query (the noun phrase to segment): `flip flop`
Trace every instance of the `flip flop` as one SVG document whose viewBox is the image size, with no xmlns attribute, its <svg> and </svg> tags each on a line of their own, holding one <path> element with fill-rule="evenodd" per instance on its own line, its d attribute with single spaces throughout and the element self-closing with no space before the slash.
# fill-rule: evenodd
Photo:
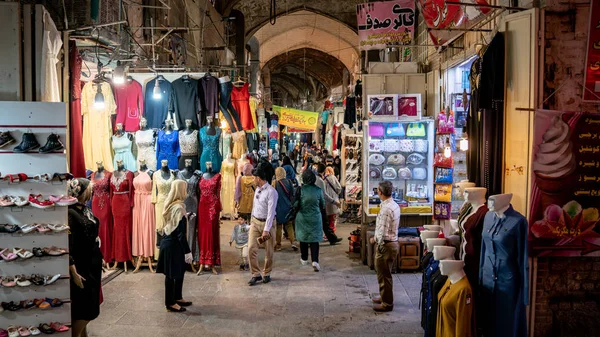
<svg viewBox="0 0 600 337">
<path fill-rule="evenodd" d="M 43 248 L 35 247 L 34 247 L 32 251 L 34 255 L 34 256 L 39 257 L 44 257 L 45 255 L 42 249 Z"/>
<path fill-rule="evenodd" d="M 49 256 L 53 256 L 55 257 L 64 255 L 68 253 L 69 252 L 65 249 L 55 247 L 51 247 L 49 248 L 44 248 L 44 251 L 43 249 L 44 254 Z"/>
<path fill-rule="evenodd" d="M 8 337 L 8 331 L 5 330 L 0 328 L 0 337 Z"/>
<path fill-rule="evenodd" d="M 27 224 L 20 226 L 21 231 L 23 234 L 27 234 L 32 232 L 36 230 L 37 229 L 37 225 L 33 224 Z"/>
<path fill-rule="evenodd" d="M 55 323 L 51 323 L 51 326 L 55 331 L 60 332 L 64 332 L 69 331 L 69 328 L 63 324 L 58 322 L 53 322 Z"/>
<path fill-rule="evenodd" d="M 57 232 L 62 232 L 69 229 L 69 226 L 68 226 L 64 224 L 48 224 L 47 226 L 53 231 L 59 233 Z"/>
<path fill-rule="evenodd" d="M 15 254 L 22 259 L 28 259 L 33 257 L 34 255 L 34 254 L 27 250 L 19 248 L 14 248 L 13 251 L 14 255 Z"/>
<path fill-rule="evenodd" d="M 34 326 L 30 326 L 28 329 L 32 336 L 35 336 L 41 334 L 41 332 L 38 328 Z"/>
<path fill-rule="evenodd" d="M 37 225 L 37 231 L 40 233 L 44 233 L 52 231 L 50 227 L 49 229 L 49 226 L 45 224 L 41 224 Z"/>
<path fill-rule="evenodd" d="M 14 279 L 15 278 L 9 277 L 4 277 L 2 280 L 2 286 L 5 287 L 14 287 L 17 285 Z"/>
<path fill-rule="evenodd" d="M 8 337 L 19 337 L 19 332 L 17 327 L 13 326 L 9 326 L 7 330 L 8 334 Z"/>
<path fill-rule="evenodd" d="M 45 279 L 45 284 L 43 285 L 50 285 L 56 282 L 61 276 L 60 274 L 57 274 L 53 276 L 46 276 Z"/>
<path fill-rule="evenodd" d="M 8 262 L 11 261 L 15 260 L 19 257 L 17 255 L 10 252 L 9 251 L 8 249 L 4 249 L 0 251 L 0 258 L 1 258 Z"/>
<path fill-rule="evenodd" d="M 63 305 L 63 303 L 60 299 L 56 298 L 52 299 L 48 298 L 46 298 L 46 302 L 48 302 L 51 306 L 53 308 L 59 307 Z"/>
<path fill-rule="evenodd" d="M 31 285 L 31 283 L 27 277 L 23 275 L 19 275 L 15 277 L 15 281 L 18 286 L 21 287 L 27 287 Z"/>
<path fill-rule="evenodd" d="M 31 333 L 27 328 L 23 327 L 19 327 L 18 330 L 20 337 L 27 337 L 31 335 Z"/>
</svg>

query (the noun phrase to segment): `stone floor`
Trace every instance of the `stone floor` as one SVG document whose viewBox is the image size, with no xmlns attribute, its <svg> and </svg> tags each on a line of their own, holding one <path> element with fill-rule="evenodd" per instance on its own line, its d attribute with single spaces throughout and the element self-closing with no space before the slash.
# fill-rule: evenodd
<svg viewBox="0 0 600 337">
<path fill-rule="evenodd" d="M 251 273 L 238 271 L 236 250 L 230 247 L 228 243 L 233 223 L 225 221 L 222 226 L 221 239 L 223 269 L 220 275 L 205 274 L 200 276 L 190 273 L 186 274 L 184 285 L 184 297 L 195 304 L 185 313 L 179 314 L 166 312 L 163 304 L 164 292 L 164 275 L 150 273 L 147 269 L 138 273 L 121 274 L 104 286 L 104 299 L 100 317 L 88 325 L 91 337 L 157 337 L 178 335 L 210 337 L 257 336 L 266 337 L 275 336 L 298 337 L 319 336 L 375 336 L 414 337 L 423 335 L 420 325 L 419 297 L 420 285 L 420 274 L 394 274 L 395 309 L 391 313 L 375 313 L 371 308 L 371 296 L 379 291 L 375 273 L 360 263 L 354 253 L 350 259 L 347 250 L 347 240 L 336 246 L 321 245 L 320 261 L 322 268 L 321 272 L 314 273 L 311 266 L 301 266 L 299 254 L 292 251 L 289 243 L 284 244 L 284 250 L 275 253 L 275 263 L 271 283 L 248 287 L 247 282 Z M 338 234 L 345 239 L 357 225 L 339 225 Z"/>
</svg>

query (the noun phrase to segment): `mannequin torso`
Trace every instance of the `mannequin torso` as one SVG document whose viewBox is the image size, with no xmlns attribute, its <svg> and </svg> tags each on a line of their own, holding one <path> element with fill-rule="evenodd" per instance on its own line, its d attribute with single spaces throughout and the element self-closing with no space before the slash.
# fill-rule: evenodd
<svg viewBox="0 0 600 337">
<path fill-rule="evenodd" d="M 212 166 L 212 162 L 207 162 L 206 164 L 207 170 L 208 171 L 203 174 L 203 179 L 211 179 L 217 173 L 213 172 Z"/>
<path fill-rule="evenodd" d="M 97 171 L 96 171 L 94 176 L 94 180 L 102 180 L 104 177 L 105 170 L 102 162 L 97 162 Z"/>
<path fill-rule="evenodd" d="M 113 176 L 116 178 L 120 178 L 125 175 L 127 171 L 122 161 L 117 161 L 117 169 L 114 173 L 113 171 Z"/>
</svg>

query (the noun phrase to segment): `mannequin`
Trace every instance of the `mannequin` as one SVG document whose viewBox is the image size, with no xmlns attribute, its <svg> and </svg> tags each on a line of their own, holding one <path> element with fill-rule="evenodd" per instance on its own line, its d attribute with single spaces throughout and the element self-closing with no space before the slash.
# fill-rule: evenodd
<svg viewBox="0 0 600 337">
<path fill-rule="evenodd" d="M 157 134 L 154 130 L 148 128 L 147 119 L 143 117 L 140 120 L 140 130 L 137 131 L 135 135 L 135 141 L 137 148 L 137 154 L 138 164 L 140 160 L 144 160 L 147 166 L 153 170 L 157 170 L 156 157 L 156 151 L 155 146 Z"/>
<path fill-rule="evenodd" d="M 232 159 L 232 155 L 230 152 L 226 157 L 222 164 L 221 169 L 222 180 L 221 195 L 221 200 L 223 207 L 222 216 L 228 216 L 232 221 L 234 218 L 235 209 L 234 199 L 236 180 L 236 161 Z"/>
<path fill-rule="evenodd" d="M 126 169 L 124 162 L 121 160 L 116 160 L 116 165 L 117 169 L 112 175 L 110 183 L 111 192 L 111 202 L 114 228 L 113 235 L 113 254 L 115 262 L 111 269 L 115 269 L 119 262 L 123 262 L 124 271 L 127 272 L 127 262 L 130 261 L 134 264 L 131 252 L 132 218 L 133 196 L 133 173 Z"/>
<path fill-rule="evenodd" d="M 117 160 L 116 163 L 117 170 L 114 173 L 113 171 L 113 176 L 115 176 L 117 178 L 119 178 L 123 176 L 126 172 L 127 171 L 122 160 Z"/>
<path fill-rule="evenodd" d="M 99 180 L 103 179 L 105 171 L 104 166 L 102 161 L 98 161 L 97 163 L 96 161 L 97 167 L 97 171 L 96 171 L 94 176 L 94 180 Z"/>
<path fill-rule="evenodd" d="M 172 119 L 169 119 L 165 120 L 165 125 L 164 129 L 166 134 L 170 134 L 174 131 L 173 128 L 173 121 Z"/>
<path fill-rule="evenodd" d="M 178 169 L 181 170 L 185 168 L 185 163 L 188 159 L 192 161 L 193 170 L 199 169 L 199 156 L 198 158 L 199 144 L 198 131 L 193 128 L 193 123 L 191 119 L 186 119 L 185 122 L 186 128 L 179 132 L 179 139 L 180 155 L 178 165 Z"/>
<path fill-rule="evenodd" d="M 142 159 L 143 160 L 139 160 L 140 166 L 140 167 L 139 171 L 144 172 L 148 172 L 148 168 L 146 164 L 146 161 Z"/>
<path fill-rule="evenodd" d="M 444 260 L 454 260 L 455 252 L 456 251 L 455 247 L 447 246 L 435 246 L 433 250 L 434 259 L 439 261 Z"/>
<path fill-rule="evenodd" d="M 198 208 L 199 192 L 199 184 L 202 174 L 199 170 L 195 170 L 192 159 L 185 159 L 185 168 L 178 172 L 178 178 L 187 182 L 187 195 L 185 201 L 186 210 L 189 211 L 187 229 L 187 236 L 186 236 L 193 258 L 191 266 L 193 272 L 197 272 L 196 265 L 199 261 L 199 253 L 198 234 L 197 217 L 196 213 Z"/>
<path fill-rule="evenodd" d="M 185 123 L 186 126 L 184 131 L 186 135 L 192 134 L 191 133 L 195 130 L 193 129 L 192 128 L 192 121 L 191 119 L 187 119 L 186 118 Z"/>
<path fill-rule="evenodd" d="M 185 162 L 185 169 L 180 172 L 185 179 L 190 179 L 195 172 L 192 165 L 192 160 L 190 159 L 186 159 Z"/>
<path fill-rule="evenodd" d="M 439 259 L 454 255 L 454 247 L 446 247 L 446 239 L 434 238 L 430 238 L 426 240 L 428 251 L 427 255 L 431 257 L 428 264 L 424 266 L 422 282 L 422 325 L 425 329 L 425 336 L 434 336 L 436 325 L 438 297 L 439 290 L 441 289 L 447 278 L 440 273 L 439 268 Z"/>
<path fill-rule="evenodd" d="M 213 171 L 213 163 L 209 161 L 206 164 L 207 172 L 204 173 L 199 183 L 200 195 L 198 206 L 198 239 L 200 250 L 200 265 L 197 275 L 201 275 L 205 267 L 211 267 L 213 274 L 218 275 L 216 266 L 221 265 L 219 236 L 220 238 L 220 221 L 219 214 L 222 210 L 220 197 L 221 193 L 221 175 Z"/>
<path fill-rule="evenodd" d="M 242 175 L 244 166 L 247 164 L 251 163 L 250 162 L 246 157 L 246 155 L 244 155 L 244 156 L 236 161 L 236 177 Z"/>
<path fill-rule="evenodd" d="M 147 119 L 143 117 L 141 117 L 140 122 L 140 130 L 142 131 L 146 131 L 148 129 L 147 126 Z"/>
<path fill-rule="evenodd" d="M 162 178 L 166 180 L 168 180 L 172 175 L 172 173 L 168 166 L 168 161 L 166 160 L 162 160 L 161 163 L 161 170 L 160 170 Z"/>
<path fill-rule="evenodd" d="M 434 247 L 439 246 L 445 246 L 447 240 L 444 238 L 431 238 L 426 240 L 427 250 L 433 252 Z"/>
<path fill-rule="evenodd" d="M 155 206 L 155 219 L 156 225 L 155 227 L 157 235 L 156 246 L 160 246 L 160 239 L 163 233 L 164 222 L 162 213 L 164 209 L 164 203 L 170 191 L 171 185 L 175 178 L 168 166 L 169 160 L 161 160 L 161 166 L 160 170 L 153 173 L 152 178 L 153 185 L 152 186 L 152 196 L 151 201 Z M 154 256 L 158 257 L 159 250 L 155 247 Z"/>
<path fill-rule="evenodd" d="M 113 260 L 112 256 L 113 226 L 110 197 L 110 184 L 111 172 L 106 171 L 102 161 L 96 162 L 97 167 L 97 171 L 92 174 L 93 187 L 92 212 L 99 220 L 99 236 L 101 244 L 100 248 L 103 255 L 103 265 L 106 269 Z"/>
<path fill-rule="evenodd" d="M 210 136 L 212 136 L 216 135 L 216 129 L 213 122 L 214 121 L 214 117 L 213 116 L 209 116 L 205 119 L 207 120 L 207 125 L 206 134 Z"/>
<path fill-rule="evenodd" d="M 212 166 L 212 162 L 206 162 L 206 164 L 207 172 L 204 173 L 202 177 L 204 179 L 211 179 L 216 173 L 213 171 Z"/>
<path fill-rule="evenodd" d="M 133 227 L 132 249 L 133 253 L 137 258 L 133 273 L 137 273 L 140 269 L 143 262 L 147 261 L 149 270 L 154 273 L 152 262 L 152 256 L 142 256 L 142 251 L 147 255 L 154 249 L 147 246 L 153 246 L 154 238 L 155 216 L 151 202 L 152 172 L 148 168 L 145 160 L 142 159 L 138 161 L 140 167 L 134 180 L 134 190 Z M 149 237 L 152 243 L 144 242 L 143 238 Z M 147 178 L 142 175 L 146 174 Z"/>
<path fill-rule="evenodd" d="M 136 171 L 136 163 L 131 150 L 133 137 L 130 133 L 126 133 L 123 129 L 123 124 L 117 122 L 115 132 L 112 138 L 112 146 L 114 153 L 114 166 L 117 167 L 117 161 L 122 161 L 125 168 L 131 171 Z"/>
<path fill-rule="evenodd" d="M 438 238 L 439 234 L 439 231 L 433 230 L 423 230 L 425 231 L 421 231 L 420 236 L 422 242 L 427 250 L 428 251 L 432 252 L 431 250 L 427 249 L 427 240 L 429 239 Z"/>
<path fill-rule="evenodd" d="M 116 129 L 114 135 L 118 137 L 121 137 L 126 134 L 128 139 L 132 141 L 133 137 L 130 133 L 125 133 L 125 131 L 123 129 L 123 124 L 121 123 L 117 123 L 116 125 Z"/>
<path fill-rule="evenodd" d="M 527 336 L 526 308 L 528 304 L 529 284 L 528 276 L 529 272 L 528 257 L 528 224 L 525 217 L 513 209 L 510 203 L 513 194 L 491 195 L 488 200 L 488 207 L 490 211 L 485 215 L 482 236 L 479 277 L 480 293 L 478 305 L 486 309 L 481 312 L 481 323 L 477 323 L 486 337 L 514 337 Z"/>
<path fill-rule="evenodd" d="M 464 260 L 466 255 L 465 248 L 470 240 L 476 240 L 475 244 L 478 249 L 471 255 L 476 255 L 477 259 L 476 265 L 479 265 L 479 257 L 481 242 L 481 232 L 483 228 L 483 219 L 489 208 L 485 205 L 486 201 L 485 196 L 487 192 L 487 189 L 482 187 L 470 187 L 465 189 L 464 194 L 465 203 L 466 207 L 458 220 L 463 236 L 461 247 L 461 259 Z M 467 261 L 465 265 L 469 265 Z"/>
<path fill-rule="evenodd" d="M 435 336 L 462 337 L 471 337 L 475 335 L 474 331 L 473 316 L 474 309 L 473 296 L 473 292 L 463 269 L 464 262 L 460 260 L 444 260 L 440 262 L 440 273 L 448 278 L 438 295 L 437 327 Z"/>
<path fill-rule="evenodd" d="M 435 231 L 440 232 L 442 229 L 443 228 L 439 225 L 424 225 L 425 230 L 431 231 Z"/>
<path fill-rule="evenodd" d="M 206 162 L 212 162 L 212 168 L 216 174 L 216 172 L 220 172 L 223 159 L 219 147 L 220 146 L 221 130 L 216 127 L 213 122 L 214 118 L 210 115 L 207 119 L 207 125 L 202 128 L 199 133 L 200 157 L 200 170 L 204 172 L 207 171 Z"/>
</svg>

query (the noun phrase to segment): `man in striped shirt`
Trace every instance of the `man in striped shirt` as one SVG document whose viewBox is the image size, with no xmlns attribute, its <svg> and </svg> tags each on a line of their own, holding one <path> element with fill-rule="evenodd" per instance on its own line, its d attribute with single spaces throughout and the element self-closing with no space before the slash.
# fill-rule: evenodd
<svg viewBox="0 0 600 337">
<path fill-rule="evenodd" d="M 376 223 L 375 236 L 371 240 L 371 244 L 376 244 L 375 265 L 379 285 L 380 297 L 373 298 L 374 305 L 373 310 L 380 312 L 393 311 L 393 281 L 391 271 L 392 265 L 399 253 L 398 234 L 398 230 L 400 218 L 400 206 L 391 198 L 392 194 L 393 186 L 390 181 L 382 181 L 378 187 L 378 194 L 381 200 L 380 211 L 377 217 Z"/>
</svg>

